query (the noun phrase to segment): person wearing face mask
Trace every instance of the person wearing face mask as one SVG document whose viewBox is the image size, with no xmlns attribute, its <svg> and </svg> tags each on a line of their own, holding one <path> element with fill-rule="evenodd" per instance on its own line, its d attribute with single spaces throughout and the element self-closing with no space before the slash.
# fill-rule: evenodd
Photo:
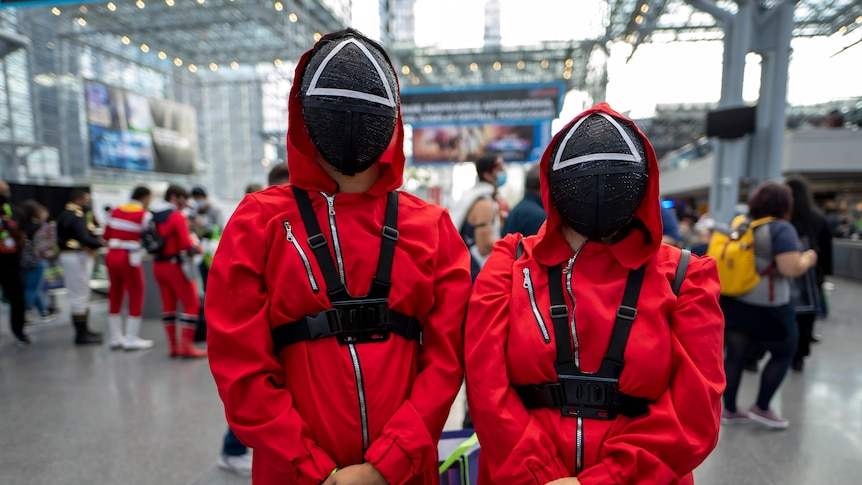
<svg viewBox="0 0 862 485">
<path fill-rule="evenodd" d="M 465 322 L 465 365 L 470 412 L 480 441 L 479 484 L 692 483 L 692 470 L 706 458 L 718 440 L 721 395 L 725 385 L 722 358 L 723 315 L 718 303 L 720 286 L 715 262 L 662 243 L 658 164 L 650 143 L 632 122 L 602 103 L 573 118 L 553 139 L 541 158 L 541 192 L 548 219 L 536 236 L 509 235 L 499 241 L 474 285 Z"/>
<path fill-rule="evenodd" d="M 63 269 L 64 280 L 68 295 L 75 332 L 74 344 L 79 345 L 101 344 L 102 334 L 89 329 L 89 302 L 91 294 L 90 282 L 95 262 L 95 256 L 102 245 L 101 239 L 95 235 L 95 228 L 90 206 L 91 198 L 89 193 L 83 190 L 76 189 L 71 192 L 69 200 L 64 209 L 57 218 L 57 236 L 60 249 L 60 262 Z"/>
<path fill-rule="evenodd" d="M 169 345 L 169 357 L 198 358 L 206 357 L 206 351 L 194 347 L 194 338 L 199 316 L 200 306 L 191 256 L 200 253 L 200 243 L 191 232 L 183 210 L 187 205 L 190 193 L 184 188 L 177 185 L 170 185 L 165 192 L 164 199 L 155 201 L 149 207 L 158 232 L 164 240 L 164 246 L 153 262 L 153 272 L 159 287 L 162 304 L 162 318 Z M 183 312 L 177 316 L 177 302 L 182 304 Z M 177 334 L 177 322 L 178 318 L 180 333 L 179 340 Z"/>
<path fill-rule="evenodd" d="M 10 306 L 10 324 L 12 332 L 16 340 L 16 345 L 23 346 L 29 346 L 31 341 L 24 331 L 25 319 L 25 299 L 22 268 L 21 263 L 21 254 L 24 248 L 24 234 L 20 227 L 24 217 L 18 208 L 11 203 L 11 192 L 7 182 L 0 180 L 0 287 Z"/>
<path fill-rule="evenodd" d="M 209 362 L 232 431 L 253 450 L 253 484 L 346 485 L 407 484 L 425 485 L 439 482 L 437 444 L 462 379 L 461 328 L 470 286 L 469 254 L 444 209 L 401 191 L 405 163 L 404 136 L 396 71 L 382 46 L 352 29 L 326 34 L 299 60 L 289 96 L 287 145 L 290 182 L 246 195 L 225 227 L 210 272 L 206 302 Z"/>
<path fill-rule="evenodd" d="M 503 222 L 509 210 L 497 193 L 497 189 L 506 183 L 507 177 L 503 158 L 495 154 L 487 154 L 474 161 L 478 179 L 476 185 L 463 194 L 461 199 L 451 207 L 451 219 L 470 251 L 471 257 L 471 273 L 474 280 L 487 259 L 495 242 L 499 239 Z"/>
</svg>

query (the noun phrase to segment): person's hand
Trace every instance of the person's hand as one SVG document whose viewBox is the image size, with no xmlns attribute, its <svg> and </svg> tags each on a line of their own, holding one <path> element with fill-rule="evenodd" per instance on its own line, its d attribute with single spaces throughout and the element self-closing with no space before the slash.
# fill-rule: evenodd
<svg viewBox="0 0 862 485">
<path fill-rule="evenodd" d="M 814 266 L 817 262 L 818 258 L 816 251 L 812 249 L 808 249 L 808 250 L 803 251 L 802 256 L 809 260 L 809 264 L 808 266 L 809 268 Z"/>
<path fill-rule="evenodd" d="M 566 477 L 549 482 L 545 485 L 581 485 L 578 479 L 574 477 Z"/>
<path fill-rule="evenodd" d="M 365 463 L 358 465 L 352 465 L 341 469 L 333 475 L 327 478 L 322 485 L 388 485 L 388 483 L 381 473 L 369 463 Z"/>
</svg>

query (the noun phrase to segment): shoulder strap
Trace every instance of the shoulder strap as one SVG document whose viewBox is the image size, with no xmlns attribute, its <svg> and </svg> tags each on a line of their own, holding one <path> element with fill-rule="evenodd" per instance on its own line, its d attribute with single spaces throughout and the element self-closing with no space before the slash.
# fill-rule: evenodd
<svg viewBox="0 0 862 485">
<path fill-rule="evenodd" d="M 683 249 L 681 252 L 680 259 L 675 275 L 672 285 L 673 293 L 678 296 L 688 267 L 691 255 L 691 251 L 687 249 Z"/>
<path fill-rule="evenodd" d="M 624 366 L 624 354 L 631 328 L 637 314 L 637 303 L 645 272 L 646 264 L 635 270 L 630 270 L 628 276 L 622 302 L 617 311 L 613 332 L 607 352 L 598 373 L 603 376 L 612 376 L 618 379 Z"/>
<path fill-rule="evenodd" d="M 381 245 L 376 276 L 374 277 L 368 297 L 375 298 L 383 298 L 388 296 L 391 280 L 391 273 L 396 243 L 399 236 L 399 231 L 397 230 L 398 210 L 398 194 L 396 190 L 388 193 L 386 210 L 382 234 Z"/>
<path fill-rule="evenodd" d="M 327 239 L 322 233 L 311 203 L 308 193 L 294 185 L 292 188 L 304 226 L 309 236 L 307 241 L 314 254 L 325 280 L 330 301 L 346 298 L 347 291 L 339 277 L 333 260 L 328 248 Z"/>
<path fill-rule="evenodd" d="M 548 280 L 550 301 L 551 305 L 550 312 L 554 330 L 556 345 L 556 369 L 558 374 L 574 374 L 579 372 L 574 363 L 569 335 L 568 309 L 565 302 L 562 281 L 562 268 L 560 264 L 548 268 Z"/>
</svg>

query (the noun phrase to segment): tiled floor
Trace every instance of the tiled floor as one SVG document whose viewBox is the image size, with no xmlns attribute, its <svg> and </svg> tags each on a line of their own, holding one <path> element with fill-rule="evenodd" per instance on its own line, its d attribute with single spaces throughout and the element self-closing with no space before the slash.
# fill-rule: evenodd
<svg viewBox="0 0 862 485">
<path fill-rule="evenodd" d="M 156 348 L 140 352 L 110 351 L 106 346 L 74 347 L 67 314 L 58 323 L 28 327 L 35 344 L 28 348 L 16 348 L 8 331 L 8 310 L 2 308 L 0 351 L 0 485 L 179 484 L 250 484 L 250 480 L 232 476 L 215 466 L 226 424 L 206 360 L 188 361 L 169 359 L 159 321 L 146 320 L 142 336 L 156 340 Z M 788 431 L 771 431 L 753 423 L 723 428 L 717 449 L 694 474 L 699 485 L 862 483 L 862 301 L 862 283 L 836 278 L 830 300 L 832 312 L 828 320 L 817 324 L 824 341 L 816 345 L 804 373 L 790 373 L 773 404 L 792 422 Z M 753 400 L 757 382 L 755 374 L 745 373 L 739 404 L 742 408 Z M 93 321 L 104 328 L 105 303 L 94 302 Z"/>
</svg>

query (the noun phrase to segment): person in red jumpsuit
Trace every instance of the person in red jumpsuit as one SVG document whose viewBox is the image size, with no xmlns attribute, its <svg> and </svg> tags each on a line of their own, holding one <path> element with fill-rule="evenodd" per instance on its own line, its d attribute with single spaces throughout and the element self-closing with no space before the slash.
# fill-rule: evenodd
<svg viewBox="0 0 862 485">
<path fill-rule="evenodd" d="M 157 230 L 164 240 L 164 247 L 155 257 L 153 268 L 154 275 L 159 287 L 162 303 L 163 322 L 169 345 L 169 353 L 170 357 L 199 358 L 206 357 L 206 351 L 194 346 L 194 337 L 199 318 L 200 302 L 197 290 L 195 272 L 192 256 L 200 252 L 199 242 L 193 238 L 185 215 L 182 210 L 186 205 L 189 198 L 188 190 L 176 185 L 170 185 L 167 189 L 163 201 L 154 201 L 150 207 Z M 183 312 L 179 316 L 180 337 L 178 341 L 177 332 L 177 302 L 182 304 Z"/>
<path fill-rule="evenodd" d="M 548 219 L 536 236 L 509 235 L 497 243 L 474 286 L 465 323 L 465 363 L 469 408 L 481 444 L 479 484 L 692 484 L 692 470 L 705 459 L 717 443 L 723 386 L 723 315 L 718 305 L 719 281 L 714 260 L 692 256 L 662 242 L 658 167 L 653 148 L 634 124 L 603 103 L 577 116 L 552 139 L 541 160 L 541 188 Z"/>
<path fill-rule="evenodd" d="M 383 47 L 350 29 L 323 36 L 299 61 L 289 98 L 287 143 L 290 184 L 274 186 L 245 196 L 226 226 L 211 267 L 206 298 L 209 361 L 230 427 L 243 443 L 254 449 L 252 478 L 254 484 L 438 484 L 437 443 L 462 380 L 462 324 L 471 284 L 469 253 L 444 209 L 397 190 L 402 184 L 405 159 L 397 77 Z"/>
<path fill-rule="evenodd" d="M 107 243 L 108 251 L 105 258 L 110 283 L 108 320 L 110 336 L 109 345 L 113 349 L 138 350 L 152 348 L 153 340 L 139 338 L 145 288 L 142 261 L 144 250 L 140 245 L 141 231 L 150 223 L 151 215 L 147 208 L 152 198 L 151 190 L 144 186 L 138 186 L 132 192 L 131 201 L 112 210 L 106 224 L 103 238 Z M 122 305 L 126 293 L 129 297 L 125 336 L 123 333 Z"/>
</svg>

